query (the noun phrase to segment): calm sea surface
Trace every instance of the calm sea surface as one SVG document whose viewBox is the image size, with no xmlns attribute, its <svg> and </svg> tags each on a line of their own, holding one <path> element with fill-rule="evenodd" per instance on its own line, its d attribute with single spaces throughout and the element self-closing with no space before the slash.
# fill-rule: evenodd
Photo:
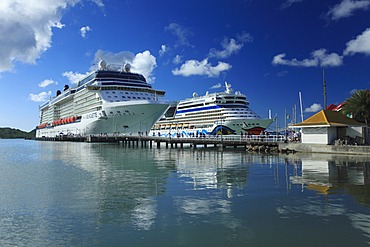
<svg viewBox="0 0 370 247">
<path fill-rule="evenodd" d="M 105 144 L 27 141 L 23 140 L 0 140 L 0 246 L 285 246 L 370 246 L 370 158 L 345 156 L 301 155 L 284 156 L 249 154 L 239 149 L 179 149 L 128 147 L 118 144 Z"/>
</svg>

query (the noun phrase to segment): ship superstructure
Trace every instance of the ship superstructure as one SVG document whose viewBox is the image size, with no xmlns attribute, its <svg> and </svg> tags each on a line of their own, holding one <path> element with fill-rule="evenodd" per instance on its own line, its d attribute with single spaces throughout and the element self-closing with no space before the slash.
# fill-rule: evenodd
<svg viewBox="0 0 370 247">
<path fill-rule="evenodd" d="M 207 92 L 204 96 L 198 96 L 195 92 L 192 98 L 186 99 L 173 104 L 162 118 L 153 126 L 151 135 L 172 136 L 193 136 L 201 134 L 214 135 L 221 134 L 259 134 L 267 128 L 273 121 L 272 119 L 263 119 L 257 115 L 254 111 L 250 109 L 246 96 L 239 92 L 233 92 L 231 85 L 225 82 L 226 91 L 208 94 Z"/>
<path fill-rule="evenodd" d="M 161 99 L 166 92 L 153 89 L 151 84 L 147 83 L 143 75 L 131 72 L 128 63 L 123 67 L 115 65 L 108 65 L 103 60 L 99 62 L 99 69 L 91 73 L 83 79 L 74 87 L 70 88 L 66 85 L 63 91 L 57 91 L 57 95 L 46 102 L 39 106 L 40 116 L 40 123 L 36 129 L 36 138 L 53 137 L 61 135 L 75 135 L 79 136 L 94 135 L 114 135 L 131 134 L 135 135 L 148 133 L 155 122 L 165 113 L 169 106 L 168 102 Z"/>
</svg>

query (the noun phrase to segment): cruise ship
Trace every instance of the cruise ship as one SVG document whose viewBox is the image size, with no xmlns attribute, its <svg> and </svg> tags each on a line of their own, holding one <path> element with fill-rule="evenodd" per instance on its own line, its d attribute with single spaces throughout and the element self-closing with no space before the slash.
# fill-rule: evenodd
<svg viewBox="0 0 370 247">
<path fill-rule="evenodd" d="M 207 94 L 199 97 L 195 92 L 192 98 L 182 100 L 176 103 L 172 104 L 168 110 L 164 115 L 153 127 L 150 134 L 154 136 L 158 135 L 163 136 L 182 136 L 186 137 L 207 134 L 205 135 L 234 134 L 240 135 L 249 134 L 254 135 L 259 134 L 267 128 L 273 121 L 273 119 L 263 119 L 250 109 L 246 96 L 238 91 L 234 92 L 229 83 L 225 82 L 226 91 L 222 92 Z"/>
<path fill-rule="evenodd" d="M 69 88 L 67 84 L 62 92 L 58 90 L 56 96 L 39 106 L 40 118 L 40 122 L 36 129 L 36 138 L 49 137 L 54 137 L 62 135 L 80 136 L 97 135 L 123 135 L 128 134 L 133 135 L 148 134 L 155 122 L 166 112 L 169 107 L 169 103 L 162 99 L 166 91 L 157 90 L 153 89 L 151 84 L 147 83 L 143 75 L 131 72 L 129 63 L 124 66 L 112 65 L 108 65 L 104 60 L 100 60 L 97 71 L 94 71 L 81 80 L 75 87 Z"/>
</svg>

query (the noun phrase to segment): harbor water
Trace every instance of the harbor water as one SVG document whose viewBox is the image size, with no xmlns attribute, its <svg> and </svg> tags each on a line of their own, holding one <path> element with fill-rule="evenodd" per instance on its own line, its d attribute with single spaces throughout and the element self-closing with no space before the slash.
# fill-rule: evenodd
<svg viewBox="0 0 370 247">
<path fill-rule="evenodd" d="M 302 154 L 287 155 L 267 154 L 251 154 L 242 149 L 192 148 L 146 148 L 108 143 L 48 142 L 24 140 L 0 140 L 0 246 L 285 246 L 370 246 L 370 157 L 353 156 Z"/>
</svg>

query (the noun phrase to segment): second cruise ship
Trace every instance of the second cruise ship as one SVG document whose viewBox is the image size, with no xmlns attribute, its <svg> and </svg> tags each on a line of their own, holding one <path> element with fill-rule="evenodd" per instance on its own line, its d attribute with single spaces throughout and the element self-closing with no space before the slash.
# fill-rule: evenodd
<svg viewBox="0 0 370 247">
<path fill-rule="evenodd" d="M 192 98 L 182 100 L 172 105 L 165 114 L 153 127 L 151 131 L 151 135 L 169 136 L 183 136 L 187 137 L 202 134 L 212 135 L 225 134 L 245 134 L 258 135 L 268 127 L 273 121 L 273 119 L 263 119 L 250 109 L 246 96 L 238 91 L 234 92 L 229 83 L 225 82 L 226 91 L 222 92 L 207 94 L 199 97 L 195 92 Z"/>
</svg>

